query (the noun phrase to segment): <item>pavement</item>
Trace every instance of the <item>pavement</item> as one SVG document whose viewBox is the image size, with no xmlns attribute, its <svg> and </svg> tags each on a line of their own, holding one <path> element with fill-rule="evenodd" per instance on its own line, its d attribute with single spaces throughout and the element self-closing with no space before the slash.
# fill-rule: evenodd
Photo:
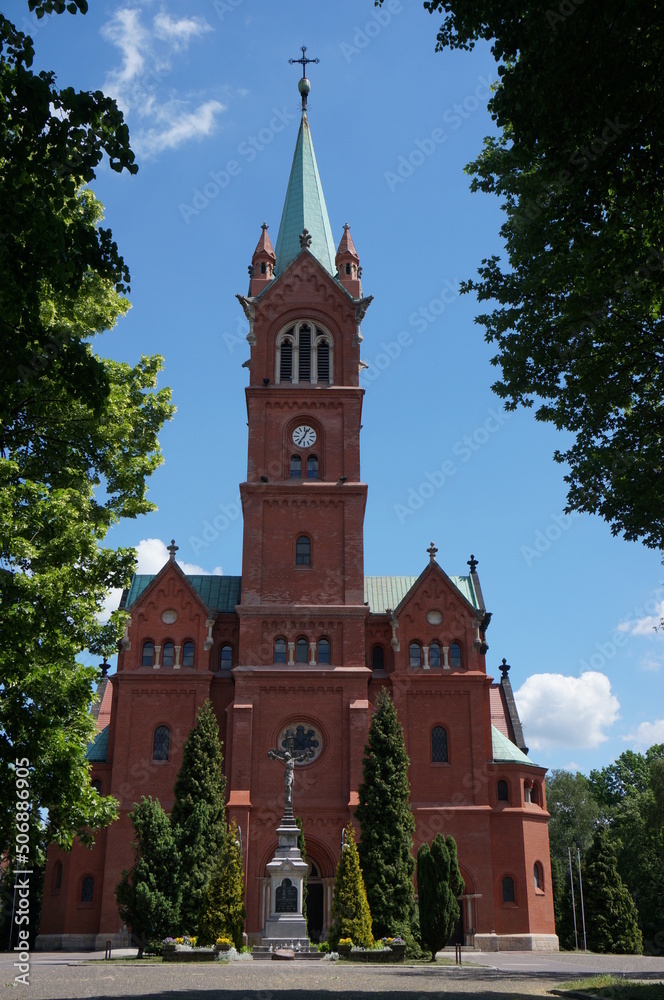
<svg viewBox="0 0 664 1000">
<path fill-rule="evenodd" d="M 664 958 L 637 956 L 604 956 L 579 953 L 486 953 L 464 952 L 462 968 L 447 964 L 376 966 L 336 962 L 238 962 L 227 964 L 153 964 L 122 960 L 135 958 L 136 949 L 113 951 L 114 961 L 105 962 L 103 953 L 31 953 L 26 996 L 33 1000 L 97 1000 L 103 998 L 138 1000 L 157 997 L 173 1000 L 327 1000 L 332 997 L 411 1000 L 426 1000 L 430 995 L 445 996 L 446 1000 L 467 1000 L 469 994 L 491 1000 L 527 1000 L 543 996 L 569 979 L 605 972 L 643 980 L 661 980 L 664 1000 Z M 20 996 L 25 984 L 15 982 L 14 955 L 0 954 L 0 998 Z"/>
</svg>

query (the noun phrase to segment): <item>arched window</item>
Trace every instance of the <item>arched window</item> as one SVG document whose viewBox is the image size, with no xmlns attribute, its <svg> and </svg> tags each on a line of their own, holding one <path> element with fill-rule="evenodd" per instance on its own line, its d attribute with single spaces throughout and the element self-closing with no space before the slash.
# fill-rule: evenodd
<svg viewBox="0 0 664 1000">
<path fill-rule="evenodd" d="M 308 479 L 317 479 L 319 466 L 317 455 L 308 455 L 306 462 L 306 475 Z"/>
<path fill-rule="evenodd" d="M 93 902 L 94 884 L 94 880 L 92 876 L 86 876 L 82 879 L 81 886 L 80 902 Z"/>
<path fill-rule="evenodd" d="M 233 652 L 231 644 L 225 644 L 221 646 L 220 657 L 220 669 L 223 671 L 230 671 L 233 664 Z"/>
<path fill-rule="evenodd" d="M 441 726 L 437 726 L 433 728 L 431 735 L 431 756 L 432 762 L 448 762 L 448 741 L 447 732 L 445 728 Z"/>
<path fill-rule="evenodd" d="M 372 647 L 372 671 L 384 670 L 384 649 L 382 645 L 376 644 Z"/>
<path fill-rule="evenodd" d="M 422 650 L 420 644 L 417 642 L 411 642 L 409 649 L 409 663 L 411 667 L 420 667 L 422 664 Z"/>
<path fill-rule="evenodd" d="M 61 862 L 57 862 L 55 868 L 54 873 L 54 877 L 53 886 L 54 890 L 59 890 L 62 884 L 63 866 Z"/>
<path fill-rule="evenodd" d="M 351 265 L 347 263 L 345 266 L 345 274 L 350 276 L 352 272 Z"/>
<path fill-rule="evenodd" d="M 541 863 L 537 860 L 534 865 L 534 885 L 536 890 L 544 891 L 544 886 L 543 871 Z"/>
<path fill-rule="evenodd" d="M 323 637 L 318 640 L 317 653 L 317 659 L 318 663 L 326 664 L 330 664 L 330 644 L 328 639 Z"/>
<path fill-rule="evenodd" d="M 298 336 L 298 382 L 310 382 L 312 371 L 312 350 L 312 339 L 310 325 L 303 323 L 299 325 Z"/>
<path fill-rule="evenodd" d="M 153 666 L 154 662 L 154 643 L 149 640 L 143 643 L 141 666 Z"/>
<path fill-rule="evenodd" d="M 296 565 L 300 565 L 307 566 L 311 565 L 311 540 L 306 536 L 302 535 L 297 538 L 296 545 Z"/>
<path fill-rule="evenodd" d="M 267 266 L 266 262 L 261 262 L 260 269 L 260 273 L 263 274 L 267 274 Z"/>
<path fill-rule="evenodd" d="M 274 663 L 286 663 L 287 657 L 287 644 L 285 639 L 279 636 L 274 643 Z"/>
<path fill-rule="evenodd" d="M 191 641 L 186 641 L 183 646 L 182 655 L 182 667 L 194 667 L 194 643 Z"/>
<path fill-rule="evenodd" d="M 497 782 L 497 795 L 498 801 L 502 801 L 509 802 L 509 792 L 508 783 L 502 779 Z"/>
<path fill-rule="evenodd" d="M 296 663 L 307 663 L 309 659 L 309 644 L 307 638 L 301 637 L 297 639 L 296 648 Z"/>
<path fill-rule="evenodd" d="M 293 373 L 293 340 L 289 337 L 285 337 L 281 342 L 279 349 L 279 382 L 291 382 Z"/>
<path fill-rule="evenodd" d="M 430 644 L 429 651 L 429 662 L 431 667 L 441 667 L 441 649 L 440 645 L 436 640 Z"/>
<path fill-rule="evenodd" d="M 171 640 L 164 643 L 162 653 L 163 651 L 162 664 L 165 667 L 171 667 L 174 665 L 175 651 L 174 644 Z"/>
<path fill-rule="evenodd" d="M 513 878 L 509 876 L 505 876 L 502 880 L 502 901 L 506 903 L 515 903 L 515 886 Z"/>
<path fill-rule="evenodd" d="M 167 726 L 161 725 L 156 728 L 154 732 L 153 743 L 153 754 L 152 759 L 156 761 L 166 761 L 169 759 L 170 739 L 170 731 Z"/>
<path fill-rule="evenodd" d="M 537 784 L 533 782 L 532 791 L 532 797 L 531 801 L 536 804 L 539 804 L 539 789 Z"/>
<path fill-rule="evenodd" d="M 290 327 L 277 337 L 276 346 L 276 371 L 275 382 L 280 383 L 314 383 L 333 384 L 333 343 L 331 335 L 323 329 L 307 321 L 303 320 Z"/>
<path fill-rule="evenodd" d="M 300 455 L 296 454 L 291 456 L 290 463 L 290 478 L 301 478 L 302 474 L 302 459 Z"/>
<path fill-rule="evenodd" d="M 317 344 L 317 382 L 330 382 L 330 348 L 328 340 L 318 339 Z"/>
<path fill-rule="evenodd" d="M 462 667 L 462 662 L 461 647 L 459 643 L 455 642 L 450 645 L 450 667 Z"/>
<path fill-rule="evenodd" d="M 91 782 L 91 787 L 99 794 L 101 794 L 101 781 L 98 779 L 96 779 Z"/>
</svg>

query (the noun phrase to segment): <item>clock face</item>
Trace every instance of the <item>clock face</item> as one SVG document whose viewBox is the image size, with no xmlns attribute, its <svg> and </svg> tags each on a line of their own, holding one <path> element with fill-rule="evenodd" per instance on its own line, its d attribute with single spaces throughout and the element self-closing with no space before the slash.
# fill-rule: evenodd
<svg viewBox="0 0 664 1000">
<path fill-rule="evenodd" d="M 312 446 L 315 444 L 317 437 L 315 430 L 311 427 L 307 425 L 300 425 L 293 431 L 292 436 L 293 443 L 300 448 L 307 448 Z"/>
</svg>

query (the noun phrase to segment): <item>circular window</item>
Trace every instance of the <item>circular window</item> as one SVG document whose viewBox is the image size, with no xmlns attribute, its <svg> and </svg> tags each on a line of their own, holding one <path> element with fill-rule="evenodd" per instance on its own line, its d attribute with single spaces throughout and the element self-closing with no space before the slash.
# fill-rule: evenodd
<svg viewBox="0 0 664 1000">
<path fill-rule="evenodd" d="M 323 737 L 317 728 L 308 723 L 295 722 L 288 725 L 281 731 L 278 742 L 279 750 L 287 749 L 289 733 L 293 735 L 293 747 L 295 754 L 309 750 L 313 753 L 305 760 L 298 762 L 298 766 L 309 764 L 319 757 L 323 749 Z"/>
<path fill-rule="evenodd" d="M 438 610 L 432 610 L 427 613 L 427 620 L 429 624 L 433 625 L 437 625 L 441 624 L 443 618 L 442 613 Z"/>
<path fill-rule="evenodd" d="M 174 610 L 170 609 L 163 612 L 161 617 L 163 624 L 172 624 L 176 622 L 178 618 L 178 613 Z"/>
</svg>

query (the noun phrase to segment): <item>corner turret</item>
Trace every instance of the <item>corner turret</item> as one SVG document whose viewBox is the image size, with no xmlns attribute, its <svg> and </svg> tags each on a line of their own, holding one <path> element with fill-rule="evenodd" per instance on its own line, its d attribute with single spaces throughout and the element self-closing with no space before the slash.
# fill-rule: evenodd
<svg viewBox="0 0 664 1000">
<path fill-rule="evenodd" d="M 345 223 L 343 233 L 336 253 L 335 262 L 338 272 L 338 280 L 353 298 L 362 298 L 362 292 L 360 279 L 361 275 L 361 269 L 359 265 L 359 258 L 350 231 L 349 223 Z"/>
<path fill-rule="evenodd" d="M 276 257 L 272 243 L 268 233 L 268 225 L 264 222 L 262 226 L 262 233 L 252 257 L 250 273 L 249 295 L 252 297 L 260 294 L 269 283 L 273 280 L 276 263 Z"/>
</svg>

